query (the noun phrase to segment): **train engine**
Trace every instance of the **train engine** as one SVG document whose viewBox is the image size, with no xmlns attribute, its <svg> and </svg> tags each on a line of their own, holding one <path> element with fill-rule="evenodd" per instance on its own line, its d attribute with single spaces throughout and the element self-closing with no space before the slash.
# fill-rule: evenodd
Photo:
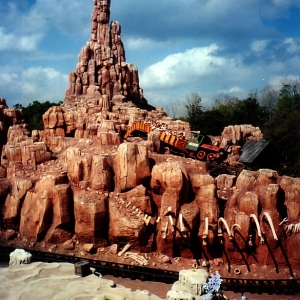
<svg viewBox="0 0 300 300">
<path fill-rule="evenodd" d="M 226 153 L 227 153 L 226 149 L 221 148 L 212 144 L 211 139 L 206 135 L 202 135 L 198 132 L 191 132 L 191 137 L 186 143 L 185 147 L 185 151 L 187 151 L 189 156 L 193 158 L 194 157 L 200 160 L 207 160 L 211 161 L 218 160 L 222 161 L 227 158 L 226 157 Z"/>
</svg>

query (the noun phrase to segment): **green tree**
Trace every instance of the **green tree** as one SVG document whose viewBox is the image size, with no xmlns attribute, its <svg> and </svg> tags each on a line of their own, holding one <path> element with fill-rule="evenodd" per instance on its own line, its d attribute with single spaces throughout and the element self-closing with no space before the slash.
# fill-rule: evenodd
<svg viewBox="0 0 300 300">
<path fill-rule="evenodd" d="M 238 124 L 236 118 L 236 109 L 237 105 L 241 100 L 235 97 L 224 96 L 224 97 L 218 99 L 214 101 L 213 109 L 218 110 L 224 117 L 224 122 L 223 127 L 230 125 L 233 125 Z"/>
<path fill-rule="evenodd" d="M 13 104 L 13 108 L 18 109 L 22 109 L 25 108 L 21 105 L 23 104 L 18 103 L 14 105 Z"/>
<path fill-rule="evenodd" d="M 235 97 L 226 97 L 219 99 L 214 102 L 213 110 L 215 115 L 216 126 L 223 127 L 219 130 L 223 130 L 224 127 L 229 125 L 250 124 L 254 126 L 261 126 L 265 123 L 267 114 L 266 116 L 265 108 L 261 106 L 256 97 L 256 93 L 254 94 L 250 94 L 247 99 L 241 100 Z"/>
<path fill-rule="evenodd" d="M 38 130 L 43 130 L 43 122 L 42 115 L 51 107 L 60 105 L 63 102 L 56 103 L 47 101 L 42 103 L 36 100 L 35 100 L 26 107 L 23 107 L 22 104 L 18 104 L 20 103 L 14 105 L 14 108 L 22 109 L 23 113 L 24 120 L 28 125 L 28 130 L 31 131 L 35 129 Z"/>
<path fill-rule="evenodd" d="M 300 93 L 289 92 L 292 91 L 285 84 L 280 91 L 280 98 L 277 104 L 271 128 L 271 136 L 273 141 L 284 158 L 288 168 L 300 167 Z M 300 176 L 300 170 L 298 170 L 299 174 Z"/>
<path fill-rule="evenodd" d="M 200 130 L 201 126 L 202 116 L 203 112 L 201 104 L 201 97 L 197 94 L 199 93 L 192 93 L 186 96 L 186 102 L 185 106 L 186 110 L 186 115 L 184 119 L 189 122 L 191 126 L 191 130 Z"/>
<path fill-rule="evenodd" d="M 214 109 L 204 111 L 202 115 L 201 125 L 202 123 L 201 129 L 200 129 L 202 134 L 209 135 L 216 135 L 214 136 L 220 135 L 224 128 L 227 124 L 226 116 L 218 109 L 216 108 L 212 108 Z"/>
<path fill-rule="evenodd" d="M 261 92 L 259 98 L 259 102 L 262 108 L 263 107 L 264 108 L 268 124 L 271 124 L 273 120 L 274 114 L 276 109 L 276 105 L 278 101 L 279 97 L 279 90 L 275 89 L 273 86 L 267 85 Z"/>
<path fill-rule="evenodd" d="M 247 99 L 237 101 L 237 102 L 234 109 L 233 118 L 233 123 L 236 124 L 250 124 L 254 126 L 261 126 L 265 123 L 266 119 L 266 113 L 263 107 L 261 107 L 257 99 L 252 97 L 248 97 Z"/>
<path fill-rule="evenodd" d="M 250 94 L 248 98 L 244 100 L 241 100 L 235 97 L 226 97 L 215 100 L 213 108 L 204 110 L 201 105 L 201 97 L 196 93 L 192 93 L 187 96 L 185 105 L 186 111 L 186 115 L 183 119 L 189 122 L 192 130 L 200 130 L 203 134 L 210 135 L 220 135 L 224 128 L 229 125 L 249 124 L 260 127 L 265 123 L 267 115 L 264 107 L 261 106 L 257 99 L 256 93 Z"/>
</svg>

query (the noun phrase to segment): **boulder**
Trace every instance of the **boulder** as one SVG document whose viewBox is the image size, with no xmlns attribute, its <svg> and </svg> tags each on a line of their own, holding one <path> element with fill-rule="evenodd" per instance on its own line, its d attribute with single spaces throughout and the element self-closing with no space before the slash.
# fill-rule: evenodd
<svg viewBox="0 0 300 300">
<path fill-rule="evenodd" d="M 62 249 L 69 250 L 73 250 L 75 248 L 75 244 L 72 239 L 68 239 L 70 240 L 65 241 L 62 246 L 64 248 Z"/>
<path fill-rule="evenodd" d="M 32 189 L 32 180 L 25 178 L 20 178 L 14 177 L 11 181 L 12 186 L 10 191 L 6 198 L 4 208 L 4 215 L 3 220 L 6 228 L 18 230 L 19 226 L 20 214 L 23 200 L 28 190 Z"/>
<path fill-rule="evenodd" d="M 88 253 L 91 253 L 94 249 L 94 245 L 90 243 L 86 244 L 84 244 L 83 247 L 84 251 Z"/>
<path fill-rule="evenodd" d="M 39 241 L 44 238 L 48 241 L 62 243 L 71 237 L 72 224 L 73 220 L 73 214 L 71 210 L 71 204 L 70 202 L 71 198 L 69 186 L 64 184 L 56 184 L 55 180 L 50 176 L 45 176 L 39 181 L 37 183 L 33 191 L 28 191 L 21 209 L 20 226 L 20 235 L 24 237 L 29 238 L 35 241 Z"/>
<path fill-rule="evenodd" d="M 140 184 L 146 179 L 150 177 L 150 165 L 149 160 L 148 153 L 145 147 L 138 144 L 132 143 L 124 143 L 119 146 L 117 155 L 116 156 L 114 162 L 115 184 L 118 190 L 121 191 L 127 190 L 135 187 Z"/>
<path fill-rule="evenodd" d="M 73 189 L 74 208 L 75 228 L 75 233 L 77 237 L 81 243 L 93 243 L 95 247 L 105 244 L 107 240 L 108 224 L 107 198 L 102 194 L 98 194 L 91 191 L 87 193 L 77 188 Z"/>
<path fill-rule="evenodd" d="M 121 198 L 115 197 L 110 197 L 108 204 L 109 218 L 109 238 L 111 244 L 130 243 L 133 247 L 137 247 L 140 245 L 140 241 L 143 237 L 145 226 L 145 216 L 140 209 L 136 207 L 130 201 L 125 201 Z"/>
</svg>

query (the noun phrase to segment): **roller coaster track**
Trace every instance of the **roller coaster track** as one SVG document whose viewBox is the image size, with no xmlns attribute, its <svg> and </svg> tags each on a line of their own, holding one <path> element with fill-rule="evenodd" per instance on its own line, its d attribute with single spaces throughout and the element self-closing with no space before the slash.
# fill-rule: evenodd
<svg viewBox="0 0 300 300">
<path fill-rule="evenodd" d="M 138 266 L 127 264 L 79 257 L 41 251 L 24 249 L 32 254 L 32 261 L 53 262 L 62 262 L 74 264 L 83 261 L 89 262 L 90 267 L 94 268 L 95 272 L 105 275 L 111 275 L 124 278 L 138 279 L 144 281 L 150 281 L 161 282 L 171 284 L 178 280 L 180 274 L 176 271 Z M 300 279 L 277 279 L 273 280 L 255 279 L 231 278 L 222 277 L 222 291 L 233 291 L 237 293 L 248 292 L 254 294 L 259 294 L 263 293 L 283 295 L 292 295 L 296 294 L 300 295 Z M 12 247 L 0 246 L 0 260 L 8 262 L 9 254 L 16 249 Z"/>
</svg>

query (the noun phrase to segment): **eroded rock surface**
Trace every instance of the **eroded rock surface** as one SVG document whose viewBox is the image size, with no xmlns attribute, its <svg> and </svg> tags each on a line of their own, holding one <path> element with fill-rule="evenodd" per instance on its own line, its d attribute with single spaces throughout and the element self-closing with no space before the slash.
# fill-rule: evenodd
<svg viewBox="0 0 300 300">
<path fill-rule="evenodd" d="M 132 96 L 142 103 L 145 99 L 143 97 L 143 92 L 139 85 L 138 69 L 133 65 L 125 62 L 125 50 L 121 38 L 121 25 L 116 21 L 110 23 L 110 0 L 106 1 L 94 1 L 94 9 L 91 19 L 91 36 L 88 42 L 82 48 L 78 57 L 78 63 L 75 72 L 69 73 L 69 88 L 66 93 L 68 101 L 72 101 L 74 96 L 84 95 L 88 95 L 95 99 L 98 105 L 104 110 L 108 110 L 112 102 L 119 103 L 126 101 L 126 96 Z"/>
<path fill-rule="evenodd" d="M 0 175 L 0 211 L 1 241 L 7 244 L 21 244 L 25 247 L 41 247 L 49 251 L 62 251 L 70 255 L 116 255 L 117 251 L 109 248 L 114 243 L 118 250 L 130 245 L 131 256 L 109 257 L 126 263 L 139 264 L 139 260 L 130 259 L 141 253 L 147 253 L 140 259 L 147 260 L 150 266 L 165 266 L 174 258 L 193 260 L 198 265 L 200 260 L 207 267 L 213 264 L 219 268 L 236 264 L 247 266 L 249 273 L 251 264 L 262 266 L 285 266 L 293 276 L 293 270 L 299 268 L 300 262 L 298 247 L 300 240 L 300 187 L 299 179 L 278 175 L 276 171 L 267 169 L 255 171 L 244 170 L 236 175 L 222 174 L 215 178 L 210 175 L 206 162 L 169 154 L 169 149 L 163 149 L 156 131 L 152 131 L 145 140 L 140 137 L 133 137 L 124 142 L 123 137 L 127 129 L 136 122 L 160 121 L 165 123 L 173 132 L 191 133 L 189 123 L 168 118 L 161 108 L 154 109 L 146 103 L 139 88 L 137 69 L 125 62 L 124 48 L 120 39 L 120 26 L 114 21 L 109 28 L 110 1 L 94 1 L 95 7 L 92 17 L 92 35 L 87 45 L 82 48 L 75 73 L 70 74 L 70 86 L 63 105 L 49 109 L 43 116 L 44 130 L 29 133 L 26 126 L 20 121 L 19 112 L 2 107 L 7 113 L 7 142 L 2 149 Z M 212 140 L 223 147 L 233 142 L 227 163 L 236 162 L 240 147 L 246 139 L 262 140 L 261 130 L 250 125 L 227 126 L 221 136 Z"/>
</svg>

